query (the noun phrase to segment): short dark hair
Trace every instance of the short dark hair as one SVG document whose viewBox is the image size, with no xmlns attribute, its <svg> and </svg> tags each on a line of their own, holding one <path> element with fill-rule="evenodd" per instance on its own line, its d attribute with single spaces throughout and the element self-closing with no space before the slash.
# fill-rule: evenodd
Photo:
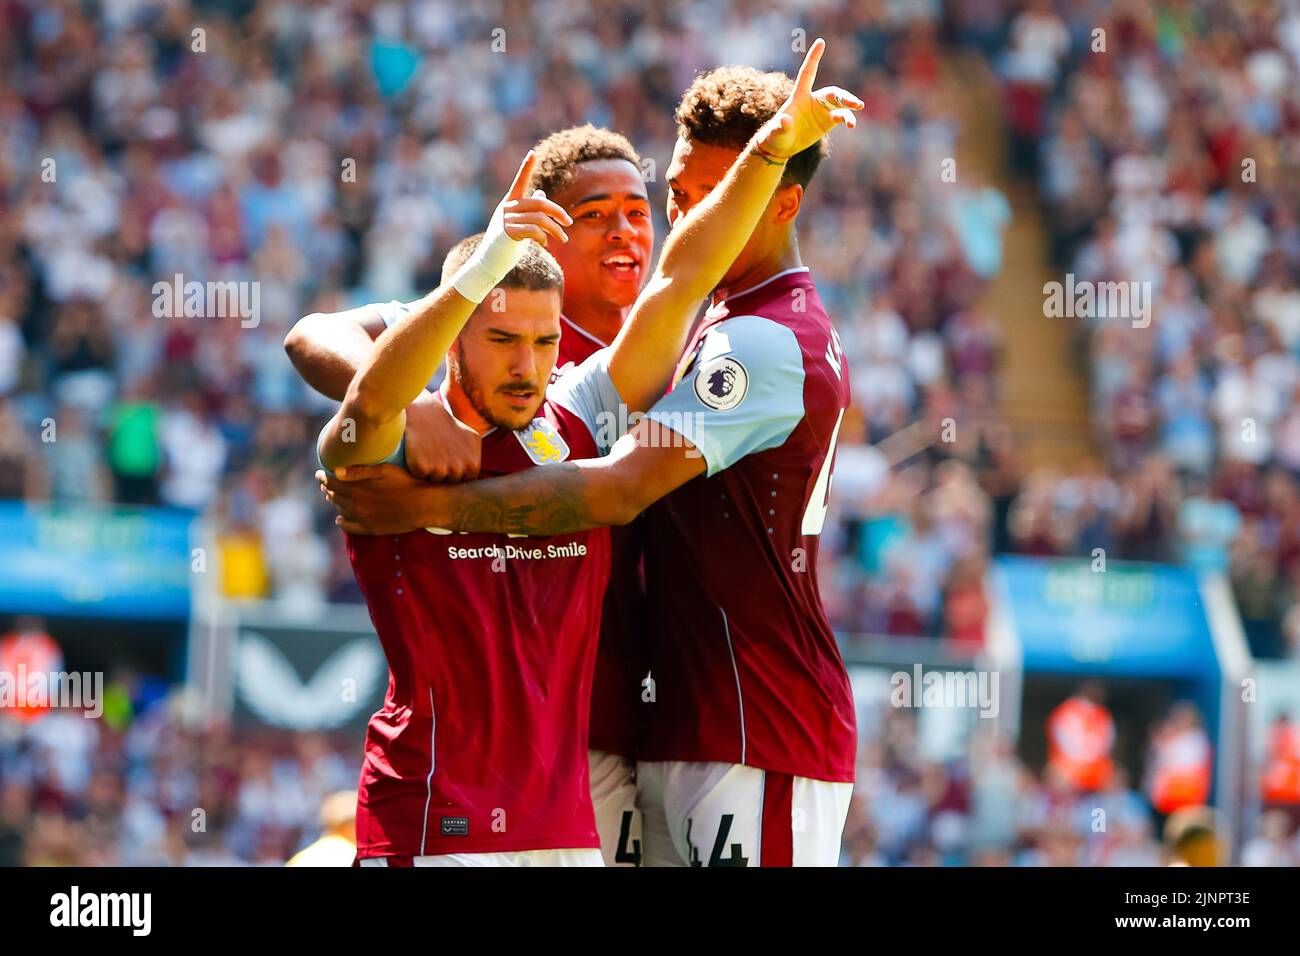
<svg viewBox="0 0 1300 956">
<path fill-rule="evenodd" d="M 555 290 L 563 294 L 563 272 L 554 257 L 534 241 L 526 240 L 524 252 L 517 264 L 498 284 L 500 288 L 536 291 Z M 442 283 L 447 283 L 459 268 L 468 260 L 483 238 L 483 232 L 461 239 L 451 248 L 444 259 L 442 270 Z"/>
<path fill-rule="evenodd" d="M 679 137 L 709 145 L 743 149 L 762 126 L 773 118 L 793 90 L 793 79 L 781 72 L 763 72 L 751 67 L 731 65 L 716 68 L 698 75 L 684 93 L 675 113 Z M 825 137 L 790 158 L 782 179 L 783 186 L 794 182 L 806 187 L 829 149 Z"/>
<path fill-rule="evenodd" d="M 597 160 L 620 159 L 629 162 L 640 171 L 640 157 L 630 142 L 623 135 L 602 127 L 586 124 L 555 132 L 542 139 L 534 148 L 537 162 L 528 187 L 529 192 L 539 189 L 544 190 L 548 197 L 553 197 L 570 184 L 580 163 Z"/>
</svg>

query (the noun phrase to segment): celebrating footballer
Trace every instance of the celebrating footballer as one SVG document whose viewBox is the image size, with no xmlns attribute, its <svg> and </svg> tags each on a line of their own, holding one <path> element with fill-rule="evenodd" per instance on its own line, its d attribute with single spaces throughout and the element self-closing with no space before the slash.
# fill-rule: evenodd
<svg viewBox="0 0 1300 956">
<path fill-rule="evenodd" d="M 695 77 L 676 110 L 678 137 L 666 176 L 669 232 L 653 265 L 653 224 L 639 155 L 623 136 L 588 124 L 554 133 L 529 152 L 482 233 L 460 240 L 445 257 L 440 285 L 421 299 L 306 316 L 290 331 L 285 348 L 305 381 L 340 404 L 317 442 L 322 492 L 336 508 L 351 564 L 390 666 L 387 699 L 368 724 L 356 812 L 359 866 L 834 866 L 855 776 L 856 724 L 848 677 L 819 596 L 817 558 L 839 431 L 851 397 L 843 353 L 799 248 L 795 224 L 834 127 L 855 128 L 862 101 L 845 89 L 814 86 L 826 42 L 814 42 L 795 77 L 726 65 Z"/>
</svg>

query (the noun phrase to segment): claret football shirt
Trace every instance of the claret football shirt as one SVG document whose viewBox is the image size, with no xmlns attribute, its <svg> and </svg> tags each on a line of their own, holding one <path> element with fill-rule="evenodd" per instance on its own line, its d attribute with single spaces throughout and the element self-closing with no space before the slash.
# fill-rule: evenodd
<svg viewBox="0 0 1300 956">
<path fill-rule="evenodd" d="M 608 529 L 542 538 L 458 533 L 429 528 L 398 535 L 347 535 L 347 551 L 390 666 L 390 679 L 384 706 L 369 720 L 359 792 L 357 826 L 359 857 L 599 847 L 589 792 L 587 742 L 591 680 L 609 561 Z M 533 422 L 518 431 L 497 429 L 483 436 L 481 475 L 489 477 L 601 454 L 600 413 L 619 404 L 605 363 L 596 358 L 551 387 Z M 394 302 L 379 307 L 387 322 L 400 320 L 404 305 Z"/>
<path fill-rule="evenodd" d="M 654 504 L 645 514 L 645 554 L 654 702 L 646 705 L 650 726 L 639 759 L 728 762 L 828 781 L 853 781 L 856 752 L 856 721 L 848 677 L 820 598 L 817 576 L 819 536 L 825 519 L 836 441 L 850 394 L 843 353 L 806 267 L 784 271 L 755 287 L 730 294 L 710 307 L 691 340 L 673 388 L 647 416 L 690 439 L 706 460 L 707 471 Z"/>
</svg>

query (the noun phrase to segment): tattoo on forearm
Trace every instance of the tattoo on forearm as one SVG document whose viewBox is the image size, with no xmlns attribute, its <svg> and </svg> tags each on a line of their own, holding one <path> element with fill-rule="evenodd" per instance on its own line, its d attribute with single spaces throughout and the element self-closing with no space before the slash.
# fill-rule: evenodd
<svg viewBox="0 0 1300 956">
<path fill-rule="evenodd" d="M 585 530 L 594 526 L 585 496 L 586 477 L 576 465 L 567 462 L 499 478 L 467 483 L 458 486 L 451 504 L 451 528 L 461 531 L 516 534 L 534 536 L 551 536 Z"/>
</svg>

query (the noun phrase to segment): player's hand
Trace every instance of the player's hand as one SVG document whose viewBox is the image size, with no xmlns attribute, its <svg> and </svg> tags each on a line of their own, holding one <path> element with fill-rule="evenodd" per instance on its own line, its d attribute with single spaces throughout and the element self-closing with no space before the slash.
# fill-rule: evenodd
<svg viewBox="0 0 1300 956">
<path fill-rule="evenodd" d="M 433 393 L 426 391 L 406 411 L 405 440 L 406 469 L 416 478 L 436 482 L 460 482 L 478 477 L 481 458 L 481 436 L 473 429 L 457 420 L 436 398 Z"/>
<path fill-rule="evenodd" d="M 536 163 L 535 153 L 530 149 L 518 171 L 515 178 L 497 210 L 502 217 L 505 232 L 511 239 L 520 240 L 531 239 L 543 246 L 547 245 L 548 237 L 563 243 L 568 241 L 564 228 L 573 224 L 573 220 L 561 206 L 546 198 L 543 191 L 537 190 L 530 196 L 525 196 L 525 190 Z"/>
<path fill-rule="evenodd" d="M 811 146 L 841 123 L 851 130 L 857 126 L 855 111 L 863 109 L 865 104 L 855 95 L 838 87 L 824 87 L 814 91 L 817 69 L 826 45 L 824 39 L 818 38 L 811 46 L 799 71 L 791 95 L 762 132 L 759 144 L 766 152 L 782 158 L 789 158 Z"/>
<path fill-rule="evenodd" d="M 437 490 L 435 486 L 416 478 L 405 469 L 391 464 L 352 466 L 331 472 L 318 470 L 315 474 L 325 498 L 340 512 L 334 523 L 349 533 L 372 535 L 405 533 L 425 526 L 424 514 L 428 494 Z"/>
</svg>

